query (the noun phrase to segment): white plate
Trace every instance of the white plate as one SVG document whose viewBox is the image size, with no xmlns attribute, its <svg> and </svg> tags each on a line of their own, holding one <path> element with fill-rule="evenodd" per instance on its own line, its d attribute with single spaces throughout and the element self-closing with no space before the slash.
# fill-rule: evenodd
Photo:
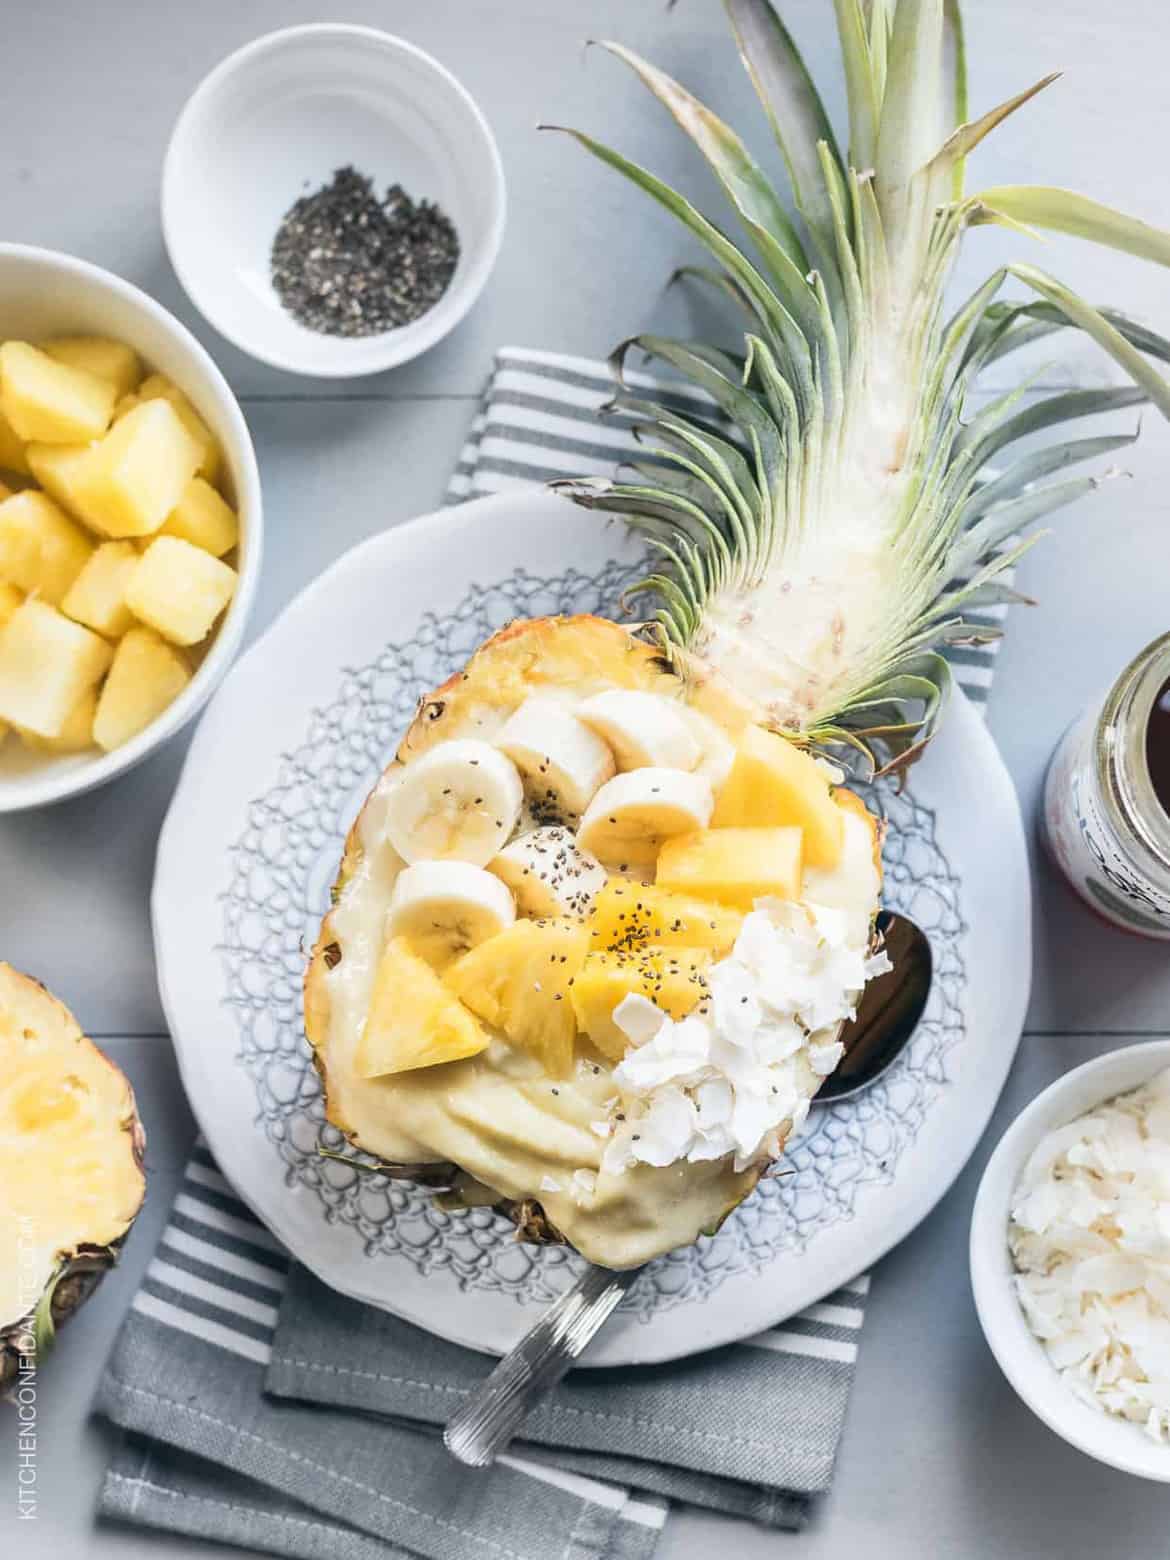
<svg viewBox="0 0 1170 1560">
<path fill-rule="evenodd" d="M 296 1257 L 332 1286 L 477 1350 L 505 1352 L 574 1273 L 577 1259 L 561 1249 L 517 1245 L 510 1226 L 485 1210 L 446 1216 L 425 1193 L 319 1157 L 320 1089 L 303 1037 L 299 986 L 349 824 L 411 717 L 418 695 L 438 685 L 493 630 L 512 617 L 613 608 L 639 557 L 619 528 L 543 491 L 480 500 L 401 526 L 351 551 L 301 595 L 234 669 L 202 720 L 160 841 L 153 905 L 160 986 L 190 1101 L 224 1174 Z M 587 1360 L 606 1366 L 670 1359 L 755 1333 L 797 1312 L 863 1271 L 926 1216 L 967 1160 L 993 1108 L 1018 1043 L 1030 983 L 1030 897 L 1023 832 L 1014 792 L 992 741 L 970 704 L 957 696 L 944 729 L 902 794 L 883 786 L 876 797 L 892 823 L 886 850 L 886 904 L 910 913 L 932 936 L 936 985 L 915 1041 L 889 1077 L 857 1100 L 816 1111 L 788 1161 L 795 1174 L 766 1182 L 716 1235 L 651 1265 Z"/>
</svg>

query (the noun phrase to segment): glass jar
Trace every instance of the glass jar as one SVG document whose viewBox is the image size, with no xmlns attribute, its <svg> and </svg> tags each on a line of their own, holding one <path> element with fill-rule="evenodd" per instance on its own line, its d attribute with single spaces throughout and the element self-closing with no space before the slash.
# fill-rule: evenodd
<svg viewBox="0 0 1170 1560">
<path fill-rule="evenodd" d="M 1093 910 L 1114 924 L 1139 935 L 1170 941 L 1170 817 L 1156 795 L 1147 758 L 1147 729 L 1157 701 L 1170 679 L 1170 637 L 1169 633 L 1154 641 L 1128 666 L 1101 703 L 1096 701 L 1072 724 L 1053 754 L 1045 784 L 1042 825 L 1050 852 L 1072 886 Z"/>
</svg>

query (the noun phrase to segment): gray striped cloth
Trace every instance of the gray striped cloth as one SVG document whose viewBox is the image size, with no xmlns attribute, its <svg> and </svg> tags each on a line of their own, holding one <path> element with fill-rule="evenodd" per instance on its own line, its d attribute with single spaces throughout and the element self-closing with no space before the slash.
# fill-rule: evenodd
<svg viewBox="0 0 1170 1560">
<path fill-rule="evenodd" d="M 866 1276 L 754 1339 L 688 1360 L 653 1368 L 576 1372 L 526 1426 L 527 1440 L 488 1473 L 470 1472 L 448 1459 L 436 1431 L 488 1369 L 488 1361 L 332 1292 L 299 1267 L 237 1198 L 204 1147 L 197 1145 L 167 1227 L 105 1371 L 98 1408 L 120 1431 L 99 1504 L 104 1516 L 310 1560 L 358 1560 L 415 1555 L 434 1560 L 649 1560 L 673 1502 L 684 1502 L 788 1530 L 802 1526 L 811 1500 L 829 1486 L 853 1376 L 868 1283 Z M 504 349 L 448 490 L 451 503 L 567 475 L 608 474 L 636 449 L 627 420 L 599 416 L 613 386 L 602 363 L 541 352 Z M 990 682 L 993 648 L 960 652 L 956 672 L 970 695 L 982 703 Z M 680 408 L 701 405 L 699 397 L 671 388 Z"/>
</svg>

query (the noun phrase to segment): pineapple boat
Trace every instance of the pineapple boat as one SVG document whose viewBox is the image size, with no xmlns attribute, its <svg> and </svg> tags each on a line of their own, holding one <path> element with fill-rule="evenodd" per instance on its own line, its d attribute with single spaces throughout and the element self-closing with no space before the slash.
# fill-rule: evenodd
<svg viewBox="0 0 1170 1560">
<path fill-rule="evenodd" d="M 1028 263 L 1000 268 L 947 317 L 942 294 L 966 229 L 982 224 L 1061 230 L 1168 265 L 1170 236 L 1067 190 L 1015 186 L 964 193 L 964 163 L 982 139 L 1054 78 L 968 120 L 961 16 L 952 0 L 834 0 L 849 104 L 849 145 L 843 153 L 793 41 L 767 0 L 725 0 L 739 50 L 776 141 L 796 208 L 793 217 L 739 136 L 666 74 L 610 44 L 695 143 L 751 244 L 747 250 L 651 173 L 583 134 L 576 139 L 682 222 L 715 263 L 686 269 L 739 313 L 742 351 L 643 335 L 616 352 L 614 413 L 638 431 L 646 453 L 626 480 L 561 484 L 578 503 L 626 518 L 661 560 L 638 589 L 654 598 L 653 623 L 637 634 L 599 619 L 541 620 L 507 627 L 428 699 L 354 826 L 306 980 L 306 1027 L 323 1080 L 328 1120 L 392 1172 L 450 1186 L 455 1201 L 498 1205 L 529 1239 L 567 1240 L 596 1263 L 627 1268 L 713 1230 L 780 1154 L 840 1054 L 839 1026 L 884 958 L 869 941 L 881 881 L 877 826 L 825 755 L 889 769 L 912 763 L 938 726 L 951 681 L 943 649 L 992 639 L 1032 522 L 1098 487 L 1102 473 L 1044 480 L 1132 443 L 1131 431 L 1098 433 L 1012 454 L 1018 439 L 1150 399 L 1170 416 L 1170 390 L 1147 357 L 1170 358 L 1170 342 L 1112 309 L 1094 307 Z M 1028 381 L 972 410 L 968 397 L 982 370 L 1068 326 L 1085 331 L 1122 367 L 1132 385 L 1037 395 Z M 680 412 L 676 397 L 626 389 L 621 365 L 631 344 L 707 395 L 709 415 Z M 1030 297 L 1000 298 L 1010 275 Z"/>
<path fill-rule="evenodd" d="M 0 962 L 0 1395 L 19 1381 L 22 1358 L 42 1361 L 56 1329 L 82 1304 L 111 1265 L 142 1204 L 145 1186 L 142 1168 L 144 1137 L 129 1082 L 83 1033 L 68 1010 L 35 981 Z"/>
</svg>

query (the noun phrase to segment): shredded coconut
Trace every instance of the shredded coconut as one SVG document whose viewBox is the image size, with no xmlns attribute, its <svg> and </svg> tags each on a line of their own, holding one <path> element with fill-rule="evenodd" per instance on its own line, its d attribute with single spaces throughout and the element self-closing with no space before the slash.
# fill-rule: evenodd
<svg viewBox="0 0 1170 1560">
<path fill-rule="evenodd" d="M 1140 1424 L 1155 1441 L 1170 1445 L 1170 1072 L 1168 1068 L 1139 1090 L 1119 1097 L 1046 1136 L 1027 1162 L 1014 1192 L 1008 1239 L 1016 1270 L 1015 1287 L 1023 1313 L 1056 1369 L 1078 1397 L 1095 1408 Z"/>
<path fill-rule="evenodd" d="M 605 1172 L 620 1172 L 638 1162 L 662 1167 L 684 1159 L 693 1163 L 732 1155 L 737 1170 L 777 1155 L 786 1136 L 804 1123 L 812 1096 L 842 1056 L 837 1026 L 854 1015 L 856 1001 L 867 980 L 891 967 L 886 954 L 869 952 L 869 917 L 863 913 L 763 899 L 745 918 L 731 956 L 714 963 L 707 973 L 709 998 L 688 1016 L 675 1021 L 641 995 L 629 995 L 616 1007 L 613 1018 L 631 1045 L 612 1075 L 622 1094 L 614 1104 L 612 1133 L 601 1163 Z"/>
</svg>

